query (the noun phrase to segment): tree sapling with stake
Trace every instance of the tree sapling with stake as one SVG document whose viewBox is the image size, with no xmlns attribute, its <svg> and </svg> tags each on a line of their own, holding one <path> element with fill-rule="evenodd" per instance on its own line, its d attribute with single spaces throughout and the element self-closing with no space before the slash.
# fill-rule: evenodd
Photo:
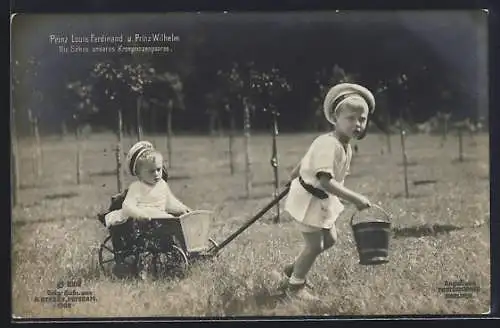
<svg viewBox="0 0 500 328">
<path fill-rule="evenodd" d="M 253 70 L 251 76 L 251 85 L 257 100 L 258 98 L 264 112 L 270 112 L 272 119 L 272 154 L 270 163 L 273 169 L 274 179 L 274 197 L 277 197 L 279 192 L 278 159 L 277 137 L 278 133 L 278 123 L 277 119 L 279 115 L 276 104 L 285 93 L 291 91 L 291 86 L 283 75 L 281 76 L 279 69 L 274 67 L 270 71 L 269 73 Z M 276 215 L 273 220 L 277 224 L 280 220 L 280 213 L 279 202 L 276 205 Z"/>
<path fill-rule="evenodd" d="M 405 198 L 409 198 L 408 174 L 408 163 L 406 150 L 405 145 L 406 132 L 402 125 L 401 125 L 400 129 L 401 143 L 402 154 L 404 171 L 404 176 Z"/>
</svg>

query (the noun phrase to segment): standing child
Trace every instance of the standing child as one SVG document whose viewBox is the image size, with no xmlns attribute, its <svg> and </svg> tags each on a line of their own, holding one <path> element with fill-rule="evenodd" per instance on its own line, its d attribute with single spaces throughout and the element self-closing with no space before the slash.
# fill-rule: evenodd
<svg viewBox="0 0 500 328">
<path fill-rule="evenodd" d="M 368 121 L 368 115 L 374 112 L 375 101 L 371 92 L 360 85 L 347 83 L 342 83 L 331 88 L 324 99 L 324 113 L 328 122 L 333 125 L 333 131 L 322 135 L 316 138 L 297 167 L 292 171 L 290 189 L 285 205 L 285 210 L 289 212 L 294 219 L 298 229 L 302 233 L 305 243 L 304 247 L 293 264 L 287 265 L 283 271 L 284 275 L 274 272 L 283 278 L 282 285 L 288 295 L 308 300 L 317 300 L 317 297 L 306 290 L 306 276 L 319 254 L 333 246 L 337 239 L 337 233 L 335 225 L 336 220 L 344 209 L 339 197 L 352 203 L 360 210 L 370 207 L 370 201 L 362 195 L 350 190 L 344 186 L 344 179 L 348 175 L 352 153 L 350 142 L 352 138 L 362 139 L 365 135 Z"/>
</svg>

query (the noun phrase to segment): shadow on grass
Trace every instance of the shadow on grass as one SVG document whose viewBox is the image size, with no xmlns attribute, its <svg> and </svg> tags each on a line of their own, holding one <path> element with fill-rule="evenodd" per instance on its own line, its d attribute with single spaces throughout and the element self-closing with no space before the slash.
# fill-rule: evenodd
<svg viewBox="0 0 500 328">
<path fill-rule="evenodd" d="M 275 184 L 274 180 L 269 180 L 271 181 L 260 181 L 252 182 L 252 187 L 269 187 L 274 189 L 274 184 Z M 279 189 L 284 188 L 289 181 L 287 180 L 280 180 L 278 186 Z"/>
<path fill-rule="evenodd" d="M 394 194 L 393 197 L 395 199 L 405 198 L 409 199 L 413 199 L 424 198 L 430 195 L 422 193 L 414 193 L 410 191 L 409 193 L 409 197 L 406 197 L 406 196 L 405 192 L 402 192 Z"/>
<path fill-rule="evenodd" d="M 267 290 L 262 290 L 264 291 L 260 291 L 254 295 L 253 296 L 253 297 L 258 308 L 259 307 L 273 308 L 277 306 L 282 301 L 286 300 L 286 295 L 282 293 L 276 294 L 272 294 Z"/>
<path fill-rule="evenodd" d="M 462 159 L 458 158 L 454 158 L 451 162 L 453 164 L 458 164 L 462 163 L 473 162 L 478 160 L 479 159 L 468 156 L 464 155 Z"/>
<path fill-rule="evenodd" d="M 418 185 L 434 184 L 437 183 L 437 180 L 431 179 L 427 180 L 417 180 L 413 181 L 413 185 L 417 186 Z"/>
<path fill-rule="evenodd" d="M 36 184 L 22 184 L 19 186 L 19 190 L 23 190 L 39 188 L 40 186 Z"/>
<path fill-rule="evenodd" d="M 168 181 L 183 180 L 187 180 L 191 179 L 191 177 L 186 175 L 173 175 L 168 177 Z"/>
<path fill-rule="evenodd" d="M 269 193 L 263 193 L 253 194 L 248 197 L 246 196 L 248 195 L 243 195 L 228 197 L 227 201 L 238 201 L 259 200 L 269 198 L 270 203 L 273 198 L 273 194 L 268 192 Z"/>
<path fill-rule="evenodd" d="M 33 224 L 51 223 L 56 222 L 62 222 L 77 219 L 76 217 L 66 217 L 62 218 L 54 218 L 35 220 L 20 220 L 12 221 L 12 224 L 16 226 L 23 226 Z M 98 220 L 96 218 L 96 223 L 100 224 Z"/>
<path fill-rule="evenodd" d="M 225 315 L 240 315 L 246 312 L 250 309 L 255 310 L 260 308 L 264 308 L 267 310 L 271 310 L 277 307 L 281 303 L 287 300 L 287 296 L 283 293 L 279 293 L 273 294 L 268 290 L 262 290 L 258 291 L 254 294 L 241 299 L 236 298 L 228 296 L 224 294 L 222 296 L 223 310 Z"/>
<path fill-rule="evenodd" d="M 78 193 L 74 192 L 66 192 L 68 193 L 63 193 L 47 195 L 43 198 L 49 200 L 66 199 L 73 198 L 79 195 Z"/>
<path fill-rule="evenodd" d="M 252 185 L 253 187 L 268 186 L 274 186 L 274 181 L 255 181 L 257 182 L 253 182 Z M 285 183 L 280 183 L 280 185 L 284 184 Z"/>
<path fill-rule="evenodd" d="M 116 170 L 106 170 L 108 171 L 90 172 L 89 175 L 91 177 L 100 177 L 115 176 L 116 174 Z"/>
<path fill-rule="evenodd" d="M 451 225 L 445 225 L 435 224 L 433 225 L 427 225 L 410 227 L 400 228 L 392 228 L 394 238 L 417 238 L 427 236 L 437 236 L 443 234 L 447 234 L 452 231 L 461 230 L 465 228 L 457 226 Z"/>
<path fill-rule="evenodd" d="M 410 161 L 406 163 L 407 167 L 417 166 L 419 164 L 415 161 Z M 398 166 L 404 166 L 404 163 L 398 163 Z"/>
<path fill-rule="evenodd" d="M 259 221 L 261 224 L 273 225 L 275 226 L 279 224 L 291 222 L 295 222 L 294 221 L 289 215 L 283 215 L 284 210 L 283 212 L 282 210 L 280 217 L 278 219 L 276 214 L 272 213 L 268 215 L 262 217 Z"/>
</svg>

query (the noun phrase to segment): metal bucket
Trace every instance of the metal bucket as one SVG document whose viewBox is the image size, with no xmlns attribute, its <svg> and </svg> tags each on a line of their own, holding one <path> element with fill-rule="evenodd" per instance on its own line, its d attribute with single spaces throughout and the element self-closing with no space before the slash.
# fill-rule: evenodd
<svg viewBox="0 0 500 328">
<path fill-rule="evenodd" d="M 353 222 L 355 217 L 358 212 L 354 213 L 350 220 L 359 257 L 359 264 L 364 265 L 374 265 L 383 264 L 389 262 L 388 258 L 389 254 L 389 246 L 391 231 L 390 215 L 381 208 L 377 206 L 372 207 L 379 209 L 384 215 L 384 219 L 374 218 L 369 221 L 360 222 L 355 224 Z"/>
</svg>

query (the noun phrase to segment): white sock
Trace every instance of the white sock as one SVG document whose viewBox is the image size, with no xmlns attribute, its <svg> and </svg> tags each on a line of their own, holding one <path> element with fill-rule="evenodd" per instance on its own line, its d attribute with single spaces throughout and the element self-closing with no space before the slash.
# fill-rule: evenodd
<svg viewBox="0 0 500 328">
<path fill-rule="evenodd" d="M 293 285 L 300 285 L 305 283 L 305 279 L 301 279 L 297 278 L 293 273 L 292 275 L 289 279 L 289 283 Z"/>
</svg>

